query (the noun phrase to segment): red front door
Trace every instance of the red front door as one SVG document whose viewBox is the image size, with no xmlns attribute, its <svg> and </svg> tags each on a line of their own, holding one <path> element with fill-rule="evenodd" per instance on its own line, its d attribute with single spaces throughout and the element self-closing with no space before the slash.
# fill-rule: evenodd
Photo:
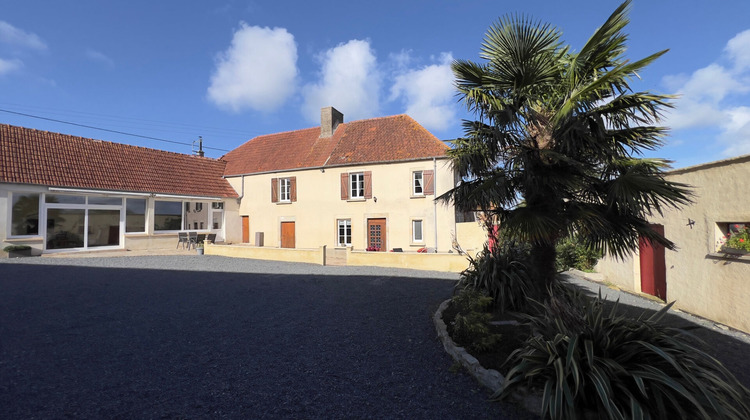
<svg viewBox="0 0 750 420">
<path fill-rule="evenodd" d="M 665 249 L 663 245 L 657 243 L 653 243 L 641 237 L 639 245 L 641 280 L 641 291 L 659 298 L 666 301 L 667 295 Z M 664 225 L 651 225 L 651 229 L 664 236 Z"/>
<path fill-rule="evenodd" d="M 380 251 L 385 251 L 387 246 L 386 237 L 386 219 L 368 219 L 368 239 L 367 243 L 369 249 L 376 249 Z"/>
</svg>

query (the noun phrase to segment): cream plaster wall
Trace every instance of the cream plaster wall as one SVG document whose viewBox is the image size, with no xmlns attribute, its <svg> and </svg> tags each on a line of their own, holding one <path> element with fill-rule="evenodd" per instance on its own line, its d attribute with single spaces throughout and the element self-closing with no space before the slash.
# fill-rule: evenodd
<svg viewBox="0 0 750 420">
<path fill-rule="evenodd" d="M 314 169 L 244 176 L 244 195 L 239 210 L 239 216 L 248 215 L 250 224 L 250 243 L 254 244 L 256 232 L 264 232 L 265 246 L 280 247 L 280 227 L 282 221 L 295 221 L 296 248 L 316 248 L 323 245 L 333 248 L 337 246 L 337 219 L 351 219 L 352 233 L 352 246 L 356 249 L 366 249 L 366 234 L 367 218 L 386 218 L 386 249 L 402 248 L 406 251 L 435 246 L 440 253 L 451 250 L 451 233 L 456 231 L 453 207 L 439 203 L 435 204 L 433 199 L 451 188 L 454 182 L 453 173 L 447 160 L 437 160 L 435 168 L 431 160 L 320 169 Z M 362 200 L 342 200 L 340 192 L 340 177 L 342 173 L 372 171 L 372 199 Z M 292 203 L 271 203 L 271 178 L 296 177 L 297 201 Z M 435 194 L 423 197 L 412 197 L 412 171 L 435 170 Z M 412 219 L 422 219 L 424 242 L 416 243 L 412 241 L 411 223 Z M 231 184 L 238 192 L 242 192 L 241 177 L 229 178 Z M 437 229 L 436 233 L 435 214 L 437 219 Z"/>
<path fill-rule="evenodd" d="M 672 181 L 681 182 L 694 186 L 695 203 L 682 209 L 666 211 L 663 217 L 652 217 L 651 222 L 664 225 L 665 235 L 677 245 L 678 251 L 666 251 L 667 289 L 667 301 L 676 301 L 676 306 L 684 310 L 745 331 L 750 332 L 750 257 L 729 258 L 717 252 L 718 246 L 717 242 L 721 234 L 716 224 L 724 222 L 750 222 L 750 207 L 747 200 L 750 183 L 750 155 L 669 172 L 667 178 Z M 628 290 L 640 292 L 640 275 L 638 255 L 622 263 L 609 259 L 601 261 L 597 268 L 611 281 Z M 689 220 L 695 221 L 692 227 L 687 224 Z"/>
</svg>

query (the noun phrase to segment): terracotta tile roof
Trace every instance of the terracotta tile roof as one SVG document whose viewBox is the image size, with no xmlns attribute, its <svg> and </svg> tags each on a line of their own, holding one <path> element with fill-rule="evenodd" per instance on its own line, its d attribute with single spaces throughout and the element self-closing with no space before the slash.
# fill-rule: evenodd
<svg viewBox="0 0 750 420">
<path fill-rule="evenodd" d="M 8 125 L 0 124 L 0 182 L 35 184 L 62 187 L 216 197 L 237 197 L 237 193 L 223 177 L 226 162 L 219 160 L 158 150 Z"/>
<path fill-rule="evenodd" d="M 281 171 L 315 167 L 323 167 L 423 159 L 430 159 L 434 157 L 444 157 L 448 147 L 409 116 L 404 115 L 362 120 L 339 124 L 332 137 L 321 139 L 319 127 L 255 137 L 222 157 L 227 163 L 225 175 L 234 175 Z"/>
</svg>

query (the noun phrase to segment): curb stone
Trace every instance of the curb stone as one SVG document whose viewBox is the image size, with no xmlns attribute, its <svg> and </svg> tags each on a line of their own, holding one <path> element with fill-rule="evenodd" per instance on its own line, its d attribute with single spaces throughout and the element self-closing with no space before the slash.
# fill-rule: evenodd
<svg viewBox="0 0 750 420">
<path fill-rule="evenodd" d="M 433 317 L 436 330 L 445 350 L 454 360 L 458 362 L 481 384 L 492 391 L 493 393 L 500 389 L 505 381 L 505 377 L 496 370 L 484 368 L 475 357 L 471 355 L 462 347 L 457 346 L 453 341 L 447 331 L 447 327 L 442 318 L 443 313 L 450 303 L 452 299 L 448 299 L 441 303 Z M 531 394 L 518 397 L 519 404 L 525 409 L 537 415 L 541 415 L 542 395 Z"/>
</svg>

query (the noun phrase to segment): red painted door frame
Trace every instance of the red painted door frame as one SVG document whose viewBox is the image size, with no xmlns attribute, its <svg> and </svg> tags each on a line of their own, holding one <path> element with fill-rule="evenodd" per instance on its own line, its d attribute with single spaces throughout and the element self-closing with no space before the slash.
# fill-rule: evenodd
<svg viewBox="0 0 750 420">
<path fill-rule="evenodd" d="M 652 295 L 666 301 L 667 296 L 665 249 L 663 245 L 657 243 L 653 243 L 642 237 L 639 242 L 641 292 Z M 655 224 L 650 227 L 659 234 L 664 235 L 664 226 Z"/>
</svg>

